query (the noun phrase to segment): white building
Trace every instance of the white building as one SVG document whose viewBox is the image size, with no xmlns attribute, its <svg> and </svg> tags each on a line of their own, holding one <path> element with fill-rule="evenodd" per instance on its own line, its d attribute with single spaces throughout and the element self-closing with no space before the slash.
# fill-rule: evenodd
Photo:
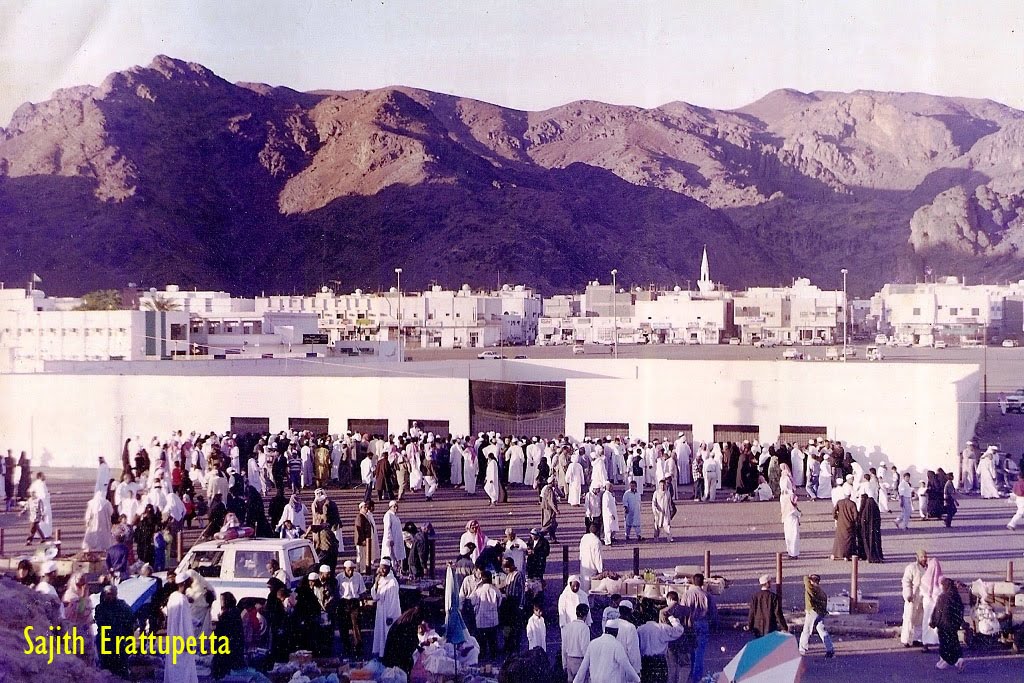
<svg viewBox="0 0 1024 683">
<path fill-rule="evenodd" d="M 652 292 L 649 297 L 638 297 L 635 306 L 636 313 L 635 318 L 643 336 L 652 343 L 705 344 L 716 344 L 727 341 L 726 337 L 731 327 L 732 301 L 724 296 L 707 298 L 700 292 L 684 291 L 677 287 L 673 292 Z"/>
<path fill-rule="evenodd" d="M 981 373 L 976 365 L 953 363 L 826 364 L 761 361 L 590 360 L 418 362 L 415 376 L 347 361 L 229 360 L 166 363 L 82 363 L 53 372 L 4 376 L 0 391 L 0 443 L 54 466 L 92 466 L 98 453 L 118 453 L 128 435 L 164 435 L 170 429 L 224 432 L 238 422 L 262 424 L 261 430 L 276 431 L 316 421 L 329 433 L 350 429 L 399 434 L 415 419 L 437 433 L 464 435 L 478 431 L 497 416 L 527 436 L 626 434 L 645 439 L 654 434 L 687 432 L 695 442 L 741 438 L 770 443 L 781 437 L 791 441 L 819 435 L 841 440 L 865 468 L 895 465 L 900 469 L 957 471 L 957 452 L 972 434 L 980 414 Z M 544 409 L 539 416 L 536 401 L 520 402 L 519 394 L 544 390 Z M 681 391 L 680 387 L 701 387 L 701 391 Z"/>
<path fill-rule="evenodd" d="M 498 292 L 473 292 L 467 284 L 455 291 L 436 286 L 422 293 L 398 293 L 395 289 L 382 293 L 365 293 L 361 290 L 339 295 L 324 286 L 315 296 L 272 296 L 257 300 L 257 311 L 316 312 L 320 329 L 329 334 L 331 341 L 398 341 L 400 328 L 405 348 L 452 348 L 494 346 L 500 344 L 527 343 L 535 338 L 543 301 L 531 290 L 523 286 L 505 286 Z"/>
<path fill-rule="evenodd" d="M 47 297 L 43 291 L 38 289 L 10 288 L 0 287 L 0 311 L 15 311 L 20 312 L 43 311 L 66 311 L 73 310 L 82 304 L 82 299 L 74 297 Z"/>
<path fill-rule="evenodd" d="M 152 289 L 139 295 L 139 309 L 151 311 L 154 307 L 165 306 L 165 310 L 182 311 L 199 315 L 210 314 L 218 315 L 236 312 L 256 312 L 256 300 L 251 298 L 234 298 L 229 292 L 215 291 L 181 290 L 178 285 L 170 284 L 163 290 Z"/>
<path fill-rule="evenodd" d="M 845 292 L 822 290 L 811 284 L 809 280 L 802 278 L 795 280 L 791 287 L 755 287 L 734 295 L 733 320 L 743 344 L 761 340 L 834 343 L 842 340 L 845 305 Z"/>
<path fill-rule="evenodd" d="M 934 282 L 911 284 L 886 284 L 871 300 L 871 318 L 880 332 L 916 344 L 929 345 L 938 340 L 958 344 L 968 340 L 983 339 L 987 329 L 990 337 L 1001 332 L 1004 299 L 1015 292 L 1013 288 L 988 285 L 964 285 L 954 276 Z"/>
<path fill-rule="evenodd" d="M 148 360 L 166 358 L 187 353 L 189 346 L 189 314 L 178 311 L 164 312 L 123 310 L 101 311 L 44 311 L 0 311 L 0 372 L 37 372 L 42 370 L 46 361 Z"/>
</svg>

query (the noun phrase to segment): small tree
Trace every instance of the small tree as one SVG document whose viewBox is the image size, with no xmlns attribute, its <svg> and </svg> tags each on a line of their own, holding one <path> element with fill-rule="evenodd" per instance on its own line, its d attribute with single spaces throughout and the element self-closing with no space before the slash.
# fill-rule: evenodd
<svg viewBox="0 0 1024 683">
<path fill-rule="evenodd" d="M 116 310 L 122 309 L 123 305 L 121 293 L 117 290 L 111 289 L 88 292 L 82 296 L 83 302 L 76 310 L 85 311 Z"/>
<path fill-rule="evenodd" d="M 168 298 L 158 295 L 154 295 L 150 298 L 146 299 L 143 303 L 144 309 L 152 311 L 175 311 L 180 309 L 178 303 Z"/>
</svg>

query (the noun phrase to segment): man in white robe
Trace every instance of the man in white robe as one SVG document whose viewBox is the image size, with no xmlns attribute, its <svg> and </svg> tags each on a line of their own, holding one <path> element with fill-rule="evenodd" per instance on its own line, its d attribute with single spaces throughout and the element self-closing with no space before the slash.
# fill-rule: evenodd
<svg viewBox="0 0 1024 683">
<path fill-rule="evenodd" d="M 450 476 L 450 480 L 453 487 L 458 487 L 462 485 L 463 481 L 463 461 L 464 457 L 462 448 L 458 439 L 452 441 L 450 452 L 450 467 L 451 471 Z"/>
<path fill-rule="evenodd" d="M 576 618 L 576 606 L 580 604 L 589 604 L 589 594 L 583 589 L 581 580 L 578 575 L 570 575 L 566 586 L 560 595 L 558 601 L 559 627 L 563 629 Z M 589 613 L 585 621 L 588 626 L 593 622 Z"/>
<path fill-rule="evenodd" d="M 605 486 L 601 501 L 602 523 L 605 545 L 611 545 L 614 539 L 614 535 L 620 530 L 617 505 L 612 489 L 612 485 L 609 481 Z"/>
<path fill-rule="evenodd" d="M 591 489 L 602 489 L 608 481 L 607 467 L 602 447 L 598 446 L 593 452 L 591 463 Z"/>
<path fill-rule="evenodd" d="M 475 495 L 476 491 L 479 471 L 479 464 L 476 452 L 468 444 L 464 452 L 464 476 L 463 480 L 465 493 L 470 496 Z"/>
<path fill-rule="evenodd" d="M 82 542 L 82 550 L 87 551 L 105 551 L 113 545 L 113 539 L 111 531 L 111 518 L 113 511 L 112 507 L 105 497 L 102 491 L 96 490 L 93 497 L 87 505 L 85 513 L 85 531 Z"/>
<path fill-rule="evenodd" d="M 371 597 L 375 602 L 375 615 L 372 654 L 377 657 L 383 657 L 387 635 L 394 622 L 401 614 L 399 584 L 393 572 L 391 563 L 382 559 L 377 576 L 370 590 Z"/>
<path fill-rule="evenodd" d="M 501 486 L 499 469 L 496 457 L 493 455 L 488 455 L 486 468 L 484 490 L 490 501 L 490 505 L 493 506 L 499 501 L 501 494 Z M 487 447 L 492 449 L 492 446 Z"/>
<path fill-rule="evenodd" d="M 167 621 L 166 630 L 167 635 L 173 639 L 182 638 L 187 639 L 196 635 L 193 627 L 192 610 L 188 599 L 185 594 L 192 581 L 190 573 L 186 573 L 177 577 L 177 590 L 169 596 L 166 608 Z M 164 678 L 164 683 L 198 683 L 195 656 L 187 651 L 174 657 L 170 654 L 165 655 Z"/>
<path fill-rule="evenodd" d="M 604 571 L 603 564 L 603 554 L 601 540 L 598 536 L 596 525 L 591 525 L 590 529 L 582 537 L 579 546 L 579 552 L 580 568 L 579 575 L 583 589 L 589 593 L 591 586 L 591 577 Z"/>
<path fill-rule="evenodd" d="M 585 477 L 583 467 L 579 462 L 579 458 L 578 454 L 573 454 L 571 462 L 568 467 L 566 472 L 565 479 L 568 492 L 568 502 L 570 506 L 579 506 L 581 503 L 582 493 Z"/>
<path fill-rule="evenodd" d="M 29 488 L 29 492 L 35 492 L 37 498 L 42 502 L 43 514 L 39 522 L 39 528 L 47 539 L 53 536 L 53 516 L 50 495 L 45 480 L 45 475 L 41 472 L 39 472 Z"/>
<path fill-rule="evenodd" d="M 392 500 L 389 504 L 389 508 L 383 518 L 383 532 L 381 538 L 381 558 L 390 558 L 395 568 L 400 567 L 402 562 L 406 557 L 406 550 L 402 532 L 402 525 L 398 513 L 398 501 Z"/>
<path fill-rule="evenodd" d="M 517 439 L 513 441 L 507 452 L 508 466 L 508 482 L 511 484 L 525 484 L 525 479 L 526 457 L 522 447 Z"/>
<path fill-rule="evenodd" d="M 542 449 L 539 443 L 539 437 L 534 437 L 532 442 L 528 445 L 525 451 L 526 459 L 526 465 L 524 473 L 524 484 L 536 489 L 540 483 L 537 481 L 538 473 L 538 468 L 542 454 Z"/>
<path fill-rule="evenodd" d="M 105 495 L 108 489 L 111 480 L 110 469 L 103 456 L 99 456 L 97 472 L 94 489 L 96 491 L 102 491 Z"/>
<path fill-rule="evenodd" d="M 691 468 L 692 450 L 686 438 L 684 433 L 680 432 L 678 437 L 674 445 L 674 449 L 676 456 L 678 475 L 678 485 L 688 485 L 692 483 L 692 473 Z"/>
<path fill-rule="evenodd" d="M 580 668 L 574 678 L 573 683 L 613 683 L 639 683 L 641 678 L 630 662 L 625 650 L 616 638 L 619 628 L 619 620 L 613 619 L 606 624 L 605 633 L 592 641 L 589 645 Z"/>
</svg>

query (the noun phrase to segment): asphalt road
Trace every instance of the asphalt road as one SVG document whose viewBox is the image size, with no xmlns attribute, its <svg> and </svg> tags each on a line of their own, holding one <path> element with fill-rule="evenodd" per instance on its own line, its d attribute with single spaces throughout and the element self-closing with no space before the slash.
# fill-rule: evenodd
<svg viewBox="0 0 1024 683">
<path fill-rule="evenodd" d="M 641 548 L 641 568 L 668 569 L 682 564 L 695 572 L 701 568 L 705 548 L 712 551 L 712 573 L 724 575 L 731 584 L 721 599 L 722 605 L 742 608 L 755 588 L 757 575 L 775 572 L 775 553 L 784 551 L 778 503 L 681 502 L 674 543 L 616 544 L 604 550 L 606 568 L 627 572 L 632 566 L 633 547 Z M 979 577 L 997 581 L 1005 576 L 1008 560 L 1016 560 L 1018 578 L 1024 571 L 1024 531 L 1010 532 L 1004 528 L 1014 509 L 1008 502 L 966 497 L 951 530 L 938 523 L 915 521 L 908 532 L 896 531 L 888 514 L 883 523 L 885 564 L 860 564 L 860 587 L 865 595 L 880 598 L 882 617 L 891 624 L 899 622 L 901 609 L 899 593 L 901 573 L 919 546 L 940 558 L 946 575 L 968 582 Z M 431 522 L 438 534 L 438 563 L 453 556 L 466 519 L 477 518 L 488 535 L 500 536 L 504 527 L 512 524 L 522 535 L 540 520 L 535 491 L 527 488 L 512 488 L 509 504 L 488 508 L 482 492 L 472 498 L 459 491 L 442 488 L 431 504 L 414 492 L 399 509 L 403 521 Z M 867 674 L 877 681 L 929 681 L 950 673 L 934 671 L 935 656 L 904 649 L 893 639 L 837 637 L 837 658 L 824 661 L 819 644 L 812 648 L 804 681 L 862 681 Z M 784 563 L 783 605 L 794 614 L 802 613 L 801 575 L 814 572 L 821 574 L 825 590 L 832 595 L 850 587 L 851 563 L 828 561 L 833 535 L 831 504 L 820 501 L 800 503 L 803 510 L 801 559 Z M 56 521 L 69 554 L 79 547 L 82 531 L 82 513 L 91 492 L 94 473 L 90 470 L 58 470 L 48 472 Z M 983 676 L 986 682 L 1023 680 L 1024 660 L 1001 650 L 995 653 L 969 652 L 971 675 Z M 729 629 L 713 634 L 708 669 L 719 670 L 749 638 L 746 634 Z M 571 573 L 579 568 L 576 547 L 583 528 L 582 509 L 563 506 L 559 538 L 568 543 Z M 7 555 L 23 553 L 27 519 L 8 513 L 0 515 L 0 526 L 7 531 Z M 553 604 L 561 585 L 561 546 L 554 547 L 548 566 L 549 604 Z M 354 515 L 361 491 L 330 489 L 346 520 Z M 648 492 L 644 499 L 643 530 L 649 536 L 652 522 Z M 185 539 L 191 544 L 199 532 L 194 529 Z M 309 504 L 312 495 L 307 490 L 303 498 Z"/>
<path fill-rule="evenodd" d="M 1024 386 L 1024 348 L 981 347 L 977 348 L 883 348 L 884 362 L 944 362 L 977 364 L 987 374 L 989 392 L 1006 392 Z M 787 360 L 783 362 L 837 362 L 824 360 L 826 348 L 822 346 L 758 348 L 752 346 L 712 345 L 651 345 L 619 344 L 618 358 L 640 358 L 698 360 L 781 360 L 786 348 L 792 348 L 803 353 L 808 359 L 803 361 Z M 524 355 L 530 359 L 609 359 L 614 350 L 608 345 L 584 344 L 585 354 L 573 355 L 571 346 L 520 346 L 485 349 L 499 352 L 511 360 L 517 355 Z M 406 354 L 411 361 L 456 359 L 461 360 L 475 359 L 483 349 L 407 349 Z M 848 347 L 856 350 L 857 356 L 846 362 L 866 363 L 866 342 L 856 342 Z"/>
</svg>

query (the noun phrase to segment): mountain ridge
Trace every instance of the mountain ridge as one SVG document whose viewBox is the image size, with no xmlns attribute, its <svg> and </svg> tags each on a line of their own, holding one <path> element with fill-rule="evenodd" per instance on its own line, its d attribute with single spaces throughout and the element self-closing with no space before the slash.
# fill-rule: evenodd
<svg viewBox="0 0 1024 683">
<path fill-rule="evenodd" d="M 840 267 L 850 268 L 854 290 L 866 293 L 886 281 L 912 280 L 927 267 L 992 279 L 1017 278 L 1024 272 L 1024 112 L 989 100 L 859 90 L 852 93 L 775 91 L 735 111 L 717 110 L 677 101 L 649 109 L 583 100 L 533 112 L 406 86 L 308 92 L 258 83 L 230 83 L 203 66 L 160 55 L 149 64 L 110 74 L 101 84 L 57 90 L 49 101 L 19 106 L 0 138 L 0 277 L 12 281 L 38 271 L 55 294 L 135 282 L 224 288 L 241 293 L 314 288 L 332 279 L 368 289 L 389 284 L 393 267 L 400 266 L 410 287 L 429 283 L 491 285 L 494 272 L 548 289 L 575 289 L 617 267 L 625 284 L 681 284 L 696 278 L 700 244 L 708 243 L 716 278 L 732 286 L 785 283 L 801 274 L 833 287 Z"/>
</svg>

